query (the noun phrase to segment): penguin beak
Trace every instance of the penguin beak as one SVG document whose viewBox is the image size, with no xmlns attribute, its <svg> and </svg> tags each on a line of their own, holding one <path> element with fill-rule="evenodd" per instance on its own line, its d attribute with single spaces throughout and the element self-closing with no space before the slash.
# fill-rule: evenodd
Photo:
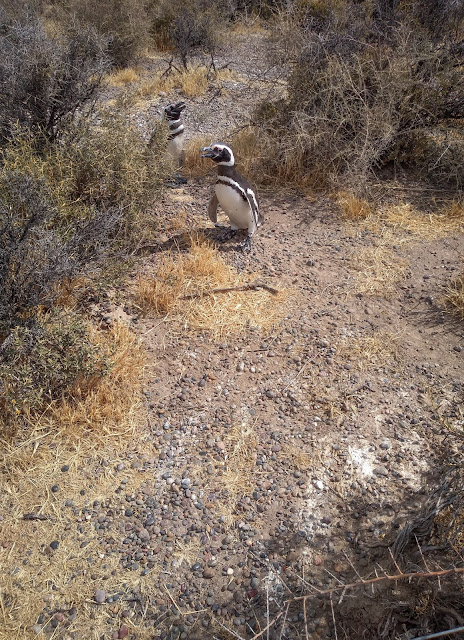
<svg viewBox="0 0 464 640">
<path fill-rule="evenodd" d="M 214 152 L 211 147 L 205 147 L 201 148 L 201 157 L 204 158 L 214 158 L 216 154 Z"/>
</svg>

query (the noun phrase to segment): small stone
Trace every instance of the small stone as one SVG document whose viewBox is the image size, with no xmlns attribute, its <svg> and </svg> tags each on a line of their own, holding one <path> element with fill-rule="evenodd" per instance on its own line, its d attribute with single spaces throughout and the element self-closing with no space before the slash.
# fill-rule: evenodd
<svg viewBox="0 0 464 640">
<path fill-rule="evenodd" d="M 57 550 L 59 546 L 59 541 L 55 540 L 50 543 L 50 547 L 54 550 Z"/>
<path fill-rule="evenodd" d="M 234 569 L 232 568 L 228 568 L 227 571 L 227 575 L 232 576 L 234 573 Z"/>
<path fill-rule="evenodd" d="M 119 639 L 123 639 L 127 637 L 129 633 L 129 629 L 126 624 L 125 626 L 123 623 L 120 628 L 118 633 L 118 637 Z"/>
<path fill-rule="evenodd" d="M 140 539 L 141 540 L 145 542 L 149 541 L 150 539 L 150 533 L 144 528 L 143 528 L 139 531 L 138 535 Z"/>
<path fill-rule="evenodd" d="M 315 482 L 314 480 L 314 485 L 318 490 L 322 490 L 324 489 L 324 485 L 322 481 L 320 480 L 316 480 Z"/>
<path fill-rule="evenodd" d="M 95 592 L 94 598 L 97 603 L 100 604 L 104 603 L 106 598 L 106 593 L 105 591 L 101 589 L 97 589 Z"/>
<path fill-rule="evenodd" d="M 54 493 L 58 492 L 59 491 L 59 487 L 58 485 L 54 485 L 51 487 L 51 491 Z"/>
<path fill-rule="evenodd" d="M 389 474 L 388 470 L 384 467 L 382 466 L 380 466 L 373 469 L 373 473 L 378 476 L 383 476 L 385 477 L 389 475 Z"/>
<path fill-rule="evenodd" d="M 42 626 L 39 624 L 37 624 L 32 627 L 32 631 L 37 635 L 39 635 L 40 634 L 42 630 Z"/>
<path fill-rule="evenodd" d="M 208 579 L 209 579 L 213 578 L 214 574 L 213 570 L 210 568 L 205 568 L 205 569 L 203 572 L 203 578 Z"/>
<path fill-rule="evenodd" d="M 67 472 L 69 469 L 70 468 L 69 465 L 66 464 L 61 467 L 61 472 Z"/>
</svg>

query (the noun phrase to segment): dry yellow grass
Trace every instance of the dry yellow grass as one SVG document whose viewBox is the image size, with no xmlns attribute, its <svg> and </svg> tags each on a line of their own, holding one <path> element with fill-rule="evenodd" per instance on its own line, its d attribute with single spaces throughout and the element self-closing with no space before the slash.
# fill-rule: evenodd
<svg viewBox="0 0 464 640">
<path fill-rule="evenodd" d="M 217 502 L 217 509 L 224 518 L 227 524 L 232 525 L 240 515 L 236 513 L 237 504 L 241 498 L 252 491 L 254 484 L 254 475 L 256 468 L 256 457 L 257 437 L 253 425 L 244 420 L 241 424 L 233 426 L 225 439 L 225 465 L 223 473 L 215 479 L 215 485 L 219 488 L 225 499 Z"/>
<path fill-rule="evenodd" d="M 464 229 L 464 216 L 459 215 L 460 209 L 456 202 L 449 211 L 445 208 L 434 213 L 425 213 L 417 210 L 409 203 L 401 203 L 386 208 L 380 212 L 380 217 L 381 221 L 389 225 L 394 229 L 401 231 L 405 231 L 414 236 L 430 240 L 451 235 Z"/>
<path fill-rule="evenodd" d="M 362 336 L 358 338 L 346 338 L 338 345 L 337 352 L 337 357 L 353 362 L 360 370 L 364 370 L 370 366 L 381 366 L 394 361 L 398 361 L 400 357 L 400 350 L 399 337 L 387 331 L 377 331 L 369 335 Z"/>
<path fill-rule="evenodd" d="M 108 86 L 117 87 L 121 87 L 138 81 L 140 77 L 139 72 L 136 68 L 130 67 L 118 70 L 110 74 L 106 77 L 105 81 Z"/>
<path fill-rule="evenodd" d="M 366 200 L 359 198 L 351 192 L 343 191 L 337 194 L 336 201 L 341 209 L 343 218 L 352 221 L 365 219 L 373 213 L 370 205 Z"/>
<path fill-rule="evenodd" d="M 215 171 L 215 165 L 210 160 L 202 158 L 200 151 L 202 147 L 210 145 L 215 140 L 212 140 L 210 135 L 206 136 L 196 136 L 190 139 L 186 145 L 185 150 L 185 161 L 184 170 L 187 175 L 192 178 L 201 177 L 206 175 Z"/>
<path fill-rule="evenodd" d="M 215 339 L 243 331 L 247 327 L 255 327 L 264 330 L 270 330 L 282 318 L 284 311 L 283 303 L 286 297 L 284 290 L 275 295 L 264 289 L 220 292 L 209 295 L 204 294 L 218 288 L 237 287 L 256 282 L 257 275 L 247 275 L 239 274 L 236 269 L 227 264 L 212 244 L 201 238 L 196 237 L 191 240 L 190 249 L 185 253 L 178 252 L 160 258 L 155 277 L 139 277 L 136 292 L 139 305 L 147 311 L 153 308 L 158 315 L 169 314 L 171 321 L 186 330 L 208 331 Z"/>
<path fill-rule="evenodd" d="M 459 276 L 459 277 L 452 281 L 450 285 L 446 289 L 443 301 L 444 305 L 449 311 L 464 321 L 464 273 Z"/>
<path fill-rule="evenodd" d="M 352 259 L 352 268 L 358 272 L 354 284 L 354 291 L 367 295 L 379 295 L 387 297 L 394 294 L 396 290 L 397 283 L 404 278 L 408 265 L 407 261 L 399 257 L 394 250 L 383 244 L 379 244 L 375 246 L 364 247 L 356 250 L 353 254 Z"/>
<path fill-rule="evenodd" d="M 65 500 L 72 499 L 77 509 L 93 504 L 94 500 L 102 501 L 114 491 L 115 482 L 113 466 L 102 466 L 101 460 L 114 458 L 116 447 L 131 438 L 141 421 L 140 386 L 143 364 L 142 351 L 134 335 L 124 326 L 116 326 L 110 332 L 95 332 L 93 339 L 100 342 L 113 364 L 112 372 L 86 394 L 76 386 L 73 398 L 51 407 L 41 416 L 31 416 L 28 431 L 16 433 L 14 442 L 0 442 L 0 512 L 3 516 L 1 527 L 3 545 L 0 549 L 0 639 L 28 637 L 45 604 L 53 611 L 75 607 L 78 613 L 68 629 L 69 634 L 76 631 L 79 637 L 98 638 L 107 630 L 107 616 L 104 608 L 95 607 L 91 602 L 95 588 L 120 590 L 124 581 L 128 592 L 136 577 L 119 569 L 114 576 L 110 572 L 116 568 L 120 558 L 106 555 L 99 545 L 95 528 L 83 517 L 81 521 L 82 532 L 76 532 L 75 517 L 70 508 L 64 508 Z M 130 491 L 144 479 L 134 470 L 127 470 Z M 46 517 L 44 521 L 30 521 L 22 519 L 25 513 L 36 513 Z M 52 551 L 49 543 L 58 540 L 58 549 Z M 58 493 L 51 492 L 51 487 L 57 483 L 59 487 Z M 60 470 L 65 463 L 70 470 L 64 473 Z M 93 616 L 91 628 L 88 623 Z"/>
<path fill-rule="evenodd" d="M 234 135 L 229 139 L 225 133 L 216 135 L 214 139 L 210 136 L 197 136 L 190 139 L 186 147 L 185 154 L 185 171 L 191 177 L 202 177 L 214 171 L 215 166 L 211 161 L 201 158 L 200 151 L 202 147 L 207 146 L 214 142 L 222 142 L 230 145 L 233 150 L 238 169 L 248 178 L 261 181 L 267 179 L 261 168 L 259 145 L 253 130 L 247 127 Z"/>
</svg>

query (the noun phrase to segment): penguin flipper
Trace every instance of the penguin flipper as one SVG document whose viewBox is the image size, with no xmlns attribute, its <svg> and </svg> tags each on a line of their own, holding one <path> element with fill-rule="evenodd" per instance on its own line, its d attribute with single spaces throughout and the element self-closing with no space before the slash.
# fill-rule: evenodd
<svg viewBox="0 0 464 640">
<path fill-rule="evenodd" d="M 208 204 L 208 215 L 211 221 L 215 224 L 217 223 L 217 210 L 219 203 L 216 194 L 214 193 Z"/>
</svg>

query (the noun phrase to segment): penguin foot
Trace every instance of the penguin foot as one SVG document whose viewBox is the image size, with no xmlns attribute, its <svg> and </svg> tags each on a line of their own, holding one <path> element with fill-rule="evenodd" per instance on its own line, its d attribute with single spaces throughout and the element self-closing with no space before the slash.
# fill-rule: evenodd
<svg viewBox="0 0 464 640">
<path fill-rule="evenodd" d="M 239 246 L 243 252 L 250 252 L 252 249 L 252 241 L 250 236 L 247 236 L 246 240 L 242 243 Z"/>
</svg>

